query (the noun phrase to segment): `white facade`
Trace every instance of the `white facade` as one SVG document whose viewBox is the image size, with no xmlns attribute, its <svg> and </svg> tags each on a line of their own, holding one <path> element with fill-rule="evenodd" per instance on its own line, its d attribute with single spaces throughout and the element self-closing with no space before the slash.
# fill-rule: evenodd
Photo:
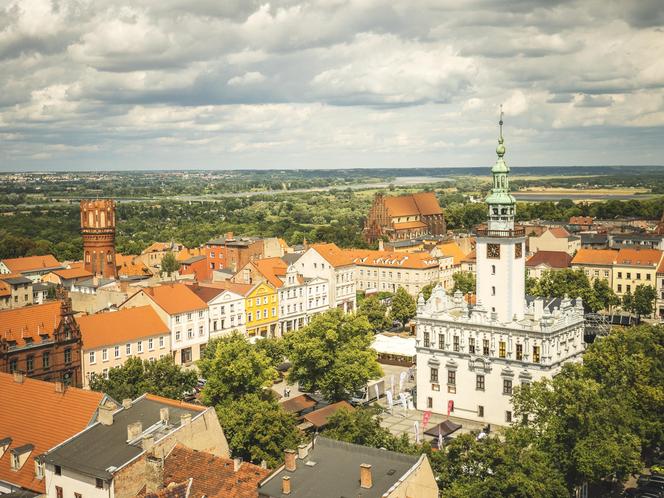
<svg viewBox="0 0 664 498">
<path fill-rule="evenodd" d="M 169 315 L 169 320 L 168 324 L 171 331 L 171 341 L 172 349 L 176 364 L 191 365 L 195 361 L 200 359 L 202 350 L 209 340 L 209 313 L 207 308 L 173 315 Z"/>
<path fill-rule="evenodd" d="M 305 279 L 306 285 L 306 305 L 307 315 L 306 320 L 308 324 L 314 316 L 325 311 L 330 308 L 329 301 L 329 286 L 328 281 L 322 278 L 316 277 L 309 279 Z"/>
<path fill-rule="evenodd" d="M 329 282 L 329 308 L 339 308 L 346 312 L 353 312 L 356 307 L 356 288 L 354 276 L 354 264 L 348 264 L 334 266 L 325 258 L 312 247 L 307 250 L 297 261 L 295 265 L 299 273 L 306 278 L 312 278 L 319 277 L 325 279 Z"/>
<path fill-rule="evenodd" d="M 246 334 L 245 313 L 245 300 L 244 296 L 228 290 L 224 291 L 208 302 L 209 310 L 209 328 L 210 338 L 214 338 L 229 335 L 234 331 L 236 331 L 244 335 Z"/>
<path fill-rule="evenodd" d="M 285 277 L 280 277 L 284 284 L 277 289 L 278 294 L 279 312 L 279 330 L 281 335 L 292 330 L 297 330 L 305 325 L 307 312 L 306 305 L 307 299 L 306 292 L 307 290 L 305 281 L 302 277 L 298 275 L 297 270 L 294 265 L 290 265 L 287 270 Z"/>
</svg>

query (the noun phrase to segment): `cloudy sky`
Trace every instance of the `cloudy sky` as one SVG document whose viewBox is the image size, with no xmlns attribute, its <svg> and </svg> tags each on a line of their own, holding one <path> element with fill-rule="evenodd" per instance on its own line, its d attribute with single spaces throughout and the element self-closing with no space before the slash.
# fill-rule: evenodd
<svg viewBox="0 0 664 498">
<path fill-rule="evenodd" d="M 249 0 L 135 0 L 130 2 L 82 0 L 0 0 L 0 170 L 54 169 L 313 168 L 440 166 L 479 166 L 493 163 L 498 105 L 504 104 L 507 157 L 511 165 L 664 164 L 664 5 L 661 0 L 347 0 L 256 2 Z"/>
</svg>

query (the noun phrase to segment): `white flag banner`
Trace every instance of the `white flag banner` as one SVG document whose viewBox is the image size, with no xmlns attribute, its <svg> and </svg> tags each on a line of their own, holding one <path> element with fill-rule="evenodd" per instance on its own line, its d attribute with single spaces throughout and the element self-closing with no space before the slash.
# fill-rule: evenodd
<svg viewBox="0 0 664 498">
<path fill-rule="evenodd" d="M 443 439 L 441 429 L 439 425 L 438 438 L 438 449 L 441 450 L 442 450 L 443 443 Z"/>
<path fill-rule="evenodd" d="M 402 371 L 400 375 L 399 386 L 399 390 L 400 392 L 403 391 L 403 390 L 407 375 L 406 371 Z"/>
<path fill-rule="evenodd" d="M 414 423 L 414 427 L 416 442 L 418 444 L 420 443 L 419 426 L 419 424 L 416 420 Z"/>
<path fill-rule="evenodd" d="M 376 383 L 375 385 L 374 383 L 374 388 L 377 401 L 380 397 L 380 392 L 378 383 Z"/>
<path fill-rule="evenodd" d="M 392 392 L 393 391 L 389 390 L 387 392 L 386 390 L 387 405 L 389 409 L 391 409 L 393 405 L 393 397 Z"/>
<path fill-rule="evenodd" d="M 400 401 L 405 411 L 407 408 L 406 396 L 404 392 L 401 392 L 399 396 L 400 396 Z"/>
<path fill-rule="evenodd" d="M 390 377 L 390 385 L 391 391 L 393 391 L 394 393 L 395 379 L 395 378 L 393 374 Z"/>
</svg>

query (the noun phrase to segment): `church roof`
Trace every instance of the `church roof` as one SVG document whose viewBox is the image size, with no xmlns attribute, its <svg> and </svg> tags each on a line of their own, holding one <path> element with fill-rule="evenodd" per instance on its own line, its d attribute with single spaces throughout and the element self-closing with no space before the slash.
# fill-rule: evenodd
<svg viewBox="0 0 664 498">
<path fill-rule="evenodd" d="M 393 217 L 406 216 L 425 216 L 443 213 L 434 192 L 423 192 L 419 193 L 392 197 L 384 197 L 384 203 L 389 215 Z"/>
</svg>

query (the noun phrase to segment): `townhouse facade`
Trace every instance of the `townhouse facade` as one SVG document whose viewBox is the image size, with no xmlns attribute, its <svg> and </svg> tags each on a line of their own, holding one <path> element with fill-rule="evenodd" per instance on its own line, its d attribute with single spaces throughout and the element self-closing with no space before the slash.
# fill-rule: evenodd
<svg viewBox="0 0 664 498">
<path fill-rule="evenodd" d="M 255 340 L 259 338 L 274 337 L 278 336 L 278 325 L 279 321 L 278 310 L 278 295 L 277 290 L 273 285 L 268 282 L 261 282 L 254 285 L 246 295 L 245 303 L 246 325 L 246 333 L 250 340 Z"/>
<path fill-rule="evenodd" d="M 235 331 L 246 336 L 246 323 L 245 302 L 246 296 L 254 286 L 227 282 L 215 284 L 194 284 L 189 287 L 203 300 L 207 302 L 209 311 L 209 330 L 211 339 L 230 335 Z"/>
<path fill-rule="evenodd" d="M 529 252 L 534 253 L 541 251 L 553 251 L 566 252 L 573 256 L 581 247 L 581 241 L 580 237 L 570 234 L 564 227 L 552 227 L 544 231 L 541 235 L 529 237 Z"/>
</svg>

